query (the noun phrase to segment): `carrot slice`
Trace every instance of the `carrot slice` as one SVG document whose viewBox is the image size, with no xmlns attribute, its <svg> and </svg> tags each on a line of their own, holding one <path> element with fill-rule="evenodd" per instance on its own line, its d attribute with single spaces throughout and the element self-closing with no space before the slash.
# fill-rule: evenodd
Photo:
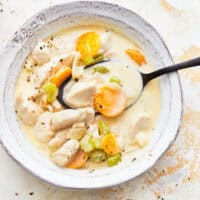
<svg viewBox="0 0 200 200">
<path fill-rule="evenodd" d="M 64 81 L 71 76 L 72 72 L 72 69 L 69 67 L 64 67 L 66 68 L 62 68 L 55 73 L 50 79 L 50 82 L 53 83 L 58 87 L 64 82 L 62 81 Z"/>
<path fill-rule="evenodd" d="M 122 89 L 117 87 L 117 88 L 106 86 L 105 86 L 101 88 L 100 91 L 96 94 L 94 103 L 95 109 L 101 113 L 103 115 L 107 117 L 113 117 L 117 116 L 121 114 L 125 108 L 126 104 L 126 96 Z"/>
<path fill-rule="evenodd" d="M 114 134 L 111 133 L 106 135 L 102 138 L 102 149 L 109 155 L 116 155 L 120 151 L 118 146 L 116 138 Z"/>
<path fill-rule="evenodd" d="M 127 49 L 126 52 L 126 54 L 140 66 L 143 64 L 146 64 L 146 59 L 142 52 L 136 49 Z"/>
<path fill-rule="evenodd" d="M 100 36 L 95 32 L 87 32 L 83 34 L 77 39 L 76 46 L 76 51 L 80 52 L 81 55 L 81 59 L 84 61 L 89 58 L 91 58 L 96 55 L 97 55 L 100 48 L 101 43 L 100 38 Z"/>
<path fill-rule="evenodd" d="M 88 158 L 88 153 L 85 152 L 81 150 L 79 150 L 75 155 L 73 160 L 67 165 L 68 168 L 77 169 L 78 169 L 84 166 Z"/>
</svg>

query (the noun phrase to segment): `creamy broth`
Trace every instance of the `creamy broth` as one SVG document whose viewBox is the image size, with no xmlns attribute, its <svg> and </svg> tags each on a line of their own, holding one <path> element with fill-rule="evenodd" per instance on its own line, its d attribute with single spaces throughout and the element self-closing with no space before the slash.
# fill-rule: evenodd
<svg viewBox="0 0 200 200">
<path fill-rule="evenodd" d="M 132 49 L 139 48 L 135 44 L 120 34 L 102 27 L 89 26 L 83 26 L 61 31 L 62 32 L 56 33 L 44 40 L 45 44 L 47 44 L 50 51 L 48 49 L 50 59 L 39 67 L 39 63 L 34 63 L 33 52 L 28 56 L 20 73 L 16 84 L 15 97 L 21 96 L 25 99 L 30 100 L 30 96 L 34 96 L 39 87 L 38 74 L 44 65 L 53 67 L 68 53 L 74 49 L 75 42 L 80 35 L 86 32 L 97 32 L 100 36 L 109 34 L 110 39 L 108 44 L 110 49 L 112 50 L 112 54 L 111 58 L 117 64 L 103 63 L 97 64 L 97 66 L 104 66 L 109 69 L 110 72 L 105 74 L 97 73 L 93 74 L 93 68 L 89 68 L 84 70 L 83 76 L 90 77 L 90 76 L 99 78 L 101 81 L 108 82 L 111 77 L 115 76 L 119 78 L 121 82 L 121 87 L 127 97 L 127 102 L 131 101 L 133 97 L 137 95 L 140 91 L 142 89 L 138 77 L 133 78 L 134 74 L 133 69 L 136 68 L 144 72 L 148 72 L 153 70 L 153 66 L 146 56 L 147 63 L 140 66 L 129 57 L 125 52 L 126 49 Z M 152 131 L 155 127 L 159 116 L 160 108 L 160 89 L 157 81 L 153 79 L 145 88 L 141 96 L 137 102 L 127 110 L 126 110 L 120 115 L 115 117 L 109 118 L 102 115 L 96 115 L 93 123 L 97 124 L 99 120 L 106 122 L 110 127 L 112 131 L 111 132 L 115 134 L 122 153 L 122 157 L 128 153 L 140 151 L 150 143 L 152 135 Z M 49 148 L 48 143 L 39 141 L 36 135 L 36 130 L 33 125 L 27 125 L 23 120 L 19 113 L 18 109 L 16 108 L 19 124 L 23 132 L 28 139 L 38 150 L 49 158 L 51 158 L 52 153 L 58 149 L 53 148 Z M 91 168 L 102 166 L 106 166 L 104 162 L 100 163 L 94 163 L 89 160 L 84 166 Z M 134 127 L 140 117 L 143 121 L 136 127 L 137 131 L 133 131 Z M 57 101 L 58 106 L 57 111 L 64 110 Z M 138 144 L 137 140 L 145 140 L 144 144 Z M 136 139 L 136 134 L 143 133 Z M 124 64 L 122 65 L 117 62 L 117 60 Z M 44 48 L 42 45 L 37 48 Z M 82 80 L 78 81 L 81 83 Z"/>
</svg>

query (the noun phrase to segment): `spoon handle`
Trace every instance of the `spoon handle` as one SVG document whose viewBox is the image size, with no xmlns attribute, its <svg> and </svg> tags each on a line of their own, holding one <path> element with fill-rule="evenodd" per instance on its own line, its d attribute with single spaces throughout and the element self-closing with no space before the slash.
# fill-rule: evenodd
<svg viewBox="0 0 200 200">
<path fill-rule="evenodd" d="M 151 80 L 165 74 L 176 71 L 181 69 L 188 68 L 196 66 L 200 66 L 200 57 L 199 57 L 186 61 L 179 63 L 166 67 L 163 68 L 147 74 L 143 74 L 142 72 L 143 84 L 145 85 Z"/>
</svg>

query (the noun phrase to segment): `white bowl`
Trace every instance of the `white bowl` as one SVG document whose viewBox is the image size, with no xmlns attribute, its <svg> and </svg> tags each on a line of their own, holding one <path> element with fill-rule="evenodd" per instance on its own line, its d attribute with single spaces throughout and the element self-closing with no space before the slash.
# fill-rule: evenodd
<svg viewBox="0 0 200 200">
<path fill-rule="evenodd" d="M 119 184 L 139 176 L 147 170 L 151 168 L 174 140 L 178 131 L 181 119 L 183 105 L 182 104 L 182 95 L 179 77 L 177 73 L 171 73 L 170 75 L 164 76 L 160 79 L 161 95 L 161 113 L 156 127 L 153 133 L 153 138 L 147 153 L 137 159 L 134 163 L 127 159 L 115 167 L 96 170 L 92 173 L 87 170 L 75 170 L 59 168 L 36 150 L 25 137 L 21 131 L 17 122 L 14 107 L 14 93 L 16 81 L 25 57 L 29 54 L 38 41 L 61 29 L 81 24 L 87 24 L 102 23 L 119 31 L 131 39 L 136 39 L 139 43 L 141 47 L 152 61 L 158 68 L 173 63 L 171 56 L 165 44 L 160 36 L 154 28 L 139 16 L 131 11 L 117 5 L 101 2 L 80 1 L 51 7 L 36 14 L 24 24 L 7 45 L 0 59 L 0 121 L 1 127 L 0 138 L 2 143 L 8 154 L 22 166 L 36 176 L 54 185 L 66 188 L 81 189 L 94 189 L 107 187 Z"/>
</svg>

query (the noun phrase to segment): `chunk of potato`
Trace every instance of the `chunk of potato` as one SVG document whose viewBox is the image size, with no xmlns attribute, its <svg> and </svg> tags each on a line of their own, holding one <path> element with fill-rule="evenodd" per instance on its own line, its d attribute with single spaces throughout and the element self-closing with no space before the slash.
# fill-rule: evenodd
<svg viewBox="0 0 200 200">
<path fill-rule="evenodd" d="M 149 142 L 148 136 L 143 132 L 140 132 L 136 134 L 134 141 L 135 144 L 142 148 L 142 147 L 146 146 Z"/>
</svg>

